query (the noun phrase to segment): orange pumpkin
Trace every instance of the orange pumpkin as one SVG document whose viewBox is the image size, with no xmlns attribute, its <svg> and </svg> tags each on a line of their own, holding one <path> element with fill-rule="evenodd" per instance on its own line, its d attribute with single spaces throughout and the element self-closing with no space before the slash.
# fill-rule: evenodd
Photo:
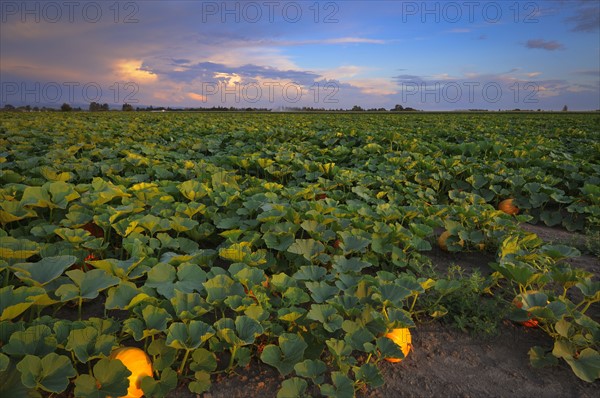
<svg viewBox="0 0 600 398">
<path fill-rule="evenodd" d="M 109 357 L 112 359 L 118 359 L 133 373 L 128 377 L 129 381 L 129 387 L 126 395 L 121 398 L 141 398 L 144 394 L 140 384 L 142 378 L 146 376 L 153 376 L 152 364 L 147 354 L 141 349 L 133 347 L 123 347 L 114 350 Z"/>
<path fill-rule="evenodd" d="M 534 328 L 538 326 L 539 322 L 536 318 L 531 318 L 527 320 L 519 322 L 518 323 L 526 327 Z M 513 301 L 513 305 L 520 309 L 523 307 L 523 303 L 517 296 Z M 528 311 L 528 316 L 531 317 L 531 315 Z"/>
<path fill-rule="evenodd" d="M 445 251 L 448 251 L 447 243 L 446 242 L 449 236 L 451 235 L 449 231 L 445 231 L 439 236 L 438 240 L 438 244 L 441 249 Z M 457 243 L 462 247 L 464 247 L 464 241 L 462 239 Z"/>
<path fill-rule="evenodd" d="M 395 344 L 399 346 L 403 353 L 406 358 L 411 349 L 412 345 L 412 340 L 410 332 L 408 328 L 397 328 L 386 334 L 385 337 L 391 339 Z M 389 362 L 393 363 L 397 363 L 402 360 L 399 358 L 384 358 Z"/>
<path fill-rule="evenodd" d="M 511 198 L 510 199 L 506 199 L 500 202 L 497 208 L 507 214 L 514 215 L 518 214 L 519 212 L 519 208 L 515 206 L 513 202 L 515 200 Z"/>
</svg>

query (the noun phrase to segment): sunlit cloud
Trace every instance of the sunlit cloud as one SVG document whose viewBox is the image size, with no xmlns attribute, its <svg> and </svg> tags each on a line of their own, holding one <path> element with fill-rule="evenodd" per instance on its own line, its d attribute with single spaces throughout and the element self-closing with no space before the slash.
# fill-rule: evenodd
<svg viewBox="0 0 600 398">
<path fill-rule="evenodd" d="M 191 92 L 187 94 L 187 97 L 195 101 L 203 102 L 203 103 L 207 101 L 207 96 L 199 94 L 192 92 Z"/>
<path fill-rule="evenodd" d="M 141 68 L 142 66 L 142 60 L 118 60 L 115 64 L 115 73 L 120 79 L 142 83 L 146 83 L 156 81 L 157 75 Z"/>
</svg>

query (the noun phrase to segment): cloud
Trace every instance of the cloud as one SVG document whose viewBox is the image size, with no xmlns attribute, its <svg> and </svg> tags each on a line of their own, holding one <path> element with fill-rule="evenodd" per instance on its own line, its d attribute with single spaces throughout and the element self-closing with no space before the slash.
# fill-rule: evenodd
<svg viewBox="0 0 600 398">
<path fill-rule="evenodd" d="M 520 72 L 522 68 L 514 68 L 508 71 L 497 73 L 485 73 L 469 72 L 449 80 L 449 75 L 444 73 L 431 75 L 413 75 L 405 74 L 396 76 L 392 79 L 398 86 L 400 103 L 419 109 L 468 109 L 473 108 L 500 109 L 512 109 L 517 108 L 526 109 L 549 108 L 552 104 L 548 101 L 563 98 L 570 94 L 582 94 L 581 98 L 597 95 L 599 85 L 589 84 L 579 84 L 563 79 L 536 79 L 542 72 Z M 595 99 L 588 103 L 593 109 L 599 101 Z"/>
<path fill-rule="evenodd" d="M 263 39 L 259 40 L 241 40 L 237 42 L 241 46 L 255 45 L 266 47 L 292 47 L 297 46 L 320 45 L 329 45 L 352 44 L 386 44 L 386 40 L 357 37 L 341 37 L 337 38 L 322 39 L 306 40 L 267 40 Z"/>
<path fill-rule="evenodd" d="M 197 93 L 191 92 L 187 94 L 187 97 L 191 99 L 196 101 L 205 102 L 207 101 L 207 97 L 204 95 L 202 95 Z"/>
<path fill-rule="evenodd" d="M 393 83 L 389 79 L 383 78 L 366 78 L 364 79 L 354 79 L 347 82 L 351 85 L 358 88 L 362 93 L 370 95 L 385 96 L 396 94 L 398 91 Z"/>
<path fill-rule="evenodd" d="M 596 6 L 584 7 L 579 8 L 576 10 L 576 14 L 572 16 L 565 19 L 568 24 L 573 25 L 571 30 L 575 32 L 594 32 L 600 30 L 600 8 L 596 2 Z"/>
<path fill-rule="evenodd" d="M 392 77 L 392 81 L 393 81 L 400 85 L 404 83 L 420 83 L 424 81 L 424 80 L 422 76 L 406 74 L 403 74 Z"/>
<path fill-rule="evenodd" d="M 589 69 L 587 70 L 578 70 L 573 72 L 574 74 L 588 76 L 600 77 L 600 69 Z"/>
<path fill-rule="evenodd" d="M 237 84 L 242 84 L 253 83 L 257 81 L 291 81 L 301 85 L 309 86 L 322 77 L 321 75 L 313 72 L 294 69 L 281 69 L 273 67 L 250 64 L 239 66 L 232 66 L 220 63 L 210 62 L 201 62 L 193 64 L 182 64 L 176 65 L 170 60 L 156 59 L 145 63 L 143 70 L 158 76 L 163 79 L 179 83 L 185 83 L 196 86 L 213 83 Z"/>
<path fill-rule="evenodd" d="M 152 82 L 156 80 L 157 76 L 153 73 L 149 71 L 142 68 L 142 61 L 133 59 L 126 59 L 124 60 L 119 60 L 116 62 L 114 67 L 115 71 L 115 76 L 121 79 L 128 81 L 132 81 L 144 83 L 148 82 Z"/>
<path fill-rule="evenodd" d="M 553 51 L 561 49 L 564 49 L 564 46 L 560 43 L 556 41 L 546 41 L 542 39 L 533 39 L 526 42 L 525 46 L 530 49 L 543 49 L 549 51 Z"/>
</svg>

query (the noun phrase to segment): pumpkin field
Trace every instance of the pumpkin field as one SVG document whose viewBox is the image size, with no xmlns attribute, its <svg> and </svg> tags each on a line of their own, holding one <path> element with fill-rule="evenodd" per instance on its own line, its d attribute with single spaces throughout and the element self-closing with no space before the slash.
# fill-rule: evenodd
<svg viewBox="0 0 600 398">
<path fill-rule="evenodd" d="M 0 397 L 103 397 L 256 396 L 299 397 L 410 396 L 447 394 L 480 395 L 466 384 L 460 390 L 426 389 L 422 380 L 403 394 L 402 373 L 449 364 L 435 361 L 459 339 L 472 341 L 477 355 L 494 336 L 506 347 L 506 360 L 520 364 L 530 375 L 564 380 L 560 393 L 539 384 L 538 396 L 592 396 L 600 377 L 600 263 L 600 115 L 596 113 L 371 113 L 1 112 L 0 123 Z M 502 371 L 504 363 L 476 364 L 483 371 Z M 498 390 L 486 396 L 522 396 Z M 566 239 L 546 239 L 546 234 L 570 236 Z"/>
</svg>

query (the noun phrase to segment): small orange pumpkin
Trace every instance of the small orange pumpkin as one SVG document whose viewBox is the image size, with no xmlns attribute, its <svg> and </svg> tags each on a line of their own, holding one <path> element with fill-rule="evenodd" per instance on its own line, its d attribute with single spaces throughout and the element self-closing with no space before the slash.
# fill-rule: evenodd
<svg viewBox="0 0 600 398">
<path fill-rule="evenodd" d="M 447 243 L 446 242 L 448 238 L 451 234 L 449 231 L 445 231 L 439 236 L 438 240 L 438 244 L 441 249 L 445 251 L 448 251 Z M 464 241 L 462 239 L 457 243 L 462 247 L 464 247 Z"/>
<path fill-rule="evenodd" d="M 146 376 L 153 376 L 152 364 L 147 354 L 141 349 L 133 347 L 123 347 L 114 350 L 109 357 L 112 359 L 118 359 L 133 373 L 128 377 L 129 381 L 129 387 L 126 395 L 121 398 L 141 398 L 144 394 L 140 384 L 142 378 Z"/>
<path fill-rule="evenodd" d="M 533 317 L 531 317 L 531 315 L 528 311 L 527 315 L 531 318 L 525 321 L 517 322 L 522 325 L 526 327 L 533 328 L 537 327 L 539 323 L 537 319 Z M 519 299 L 518 295 L 513 301 L 513 305 L 518 308 L 521 309 L 523 306 L 523 302 Z"/>
<path fill-rule="evenodd" d="M 500 202 L 497 208 L 507 214 L 514 215 L 518 214 L 519 212 L 519 208 L 514 205 L 514 199 L 510 198 L 511 199 L 506 199 Z"/>
<path fill-rule="evenodd" d="M 411 349 L 412 345 L 412 338 L 410 332 L 408 328 L 397 328 L 386 334 L 385 337 L 391 339 L 395 344 L 399 346 L 403 353 L 406 358 Z M 384 358 L 389 362 L 394 363 L 398 363 L 403 359 L 397 358 Z"/>
</svg>

